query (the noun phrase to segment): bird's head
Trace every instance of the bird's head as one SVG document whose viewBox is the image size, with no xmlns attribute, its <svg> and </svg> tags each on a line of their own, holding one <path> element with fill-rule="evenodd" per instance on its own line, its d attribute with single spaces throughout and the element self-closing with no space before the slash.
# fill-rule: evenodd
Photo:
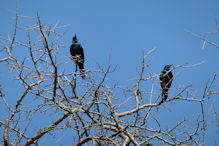
<svg viewBox="0 0 219 146">
<path fill-rule="evenodd" d="M 72 40 L 74 42 L 72 43 L 77 43 L 78 41 L 76 35 L 75 35 Z"/>
<path fill-rule="evenodd" d="M 169 70 L 172 65 L 173 64 L 169 65 L 166 65 L 164 68 L 164 70 Z"/>
</svg>

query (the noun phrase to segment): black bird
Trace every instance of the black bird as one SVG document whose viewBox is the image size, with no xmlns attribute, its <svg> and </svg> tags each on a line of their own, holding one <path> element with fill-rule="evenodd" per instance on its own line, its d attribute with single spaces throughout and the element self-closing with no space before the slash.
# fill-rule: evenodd
<svg viewBox="0 0 219 146">
<path fill-rule="evenodd" d="M 77 66 L 76 65 L 76 70 L 77 72 L 77 67 L 78 65 L 81 75 L 81 77 L 84 79 L 86 76 L 84 66 L 84 55 L 83 48 L 80 43 L 79 44 L 76 36 L 77 35 L 75 35 L 72 40 L 73 42 L 70 48 L 70 52 L 74 61 L 75 62 Z"/>
<path fill-rule="evenodd" d="M 162 90 L 162 99 L 161 103 L 165 100 L 167 99 L 168 95 L 168 90 L 171 86 L 171 85 L 173 78 L 172 72 L 170 71 L 170 67 L 173 65 L 166 65 L 163 70 L 164 71 L 161 71 L 160 75 L 159 79 L 160 77 L 160 82 Z"/>
</svg>

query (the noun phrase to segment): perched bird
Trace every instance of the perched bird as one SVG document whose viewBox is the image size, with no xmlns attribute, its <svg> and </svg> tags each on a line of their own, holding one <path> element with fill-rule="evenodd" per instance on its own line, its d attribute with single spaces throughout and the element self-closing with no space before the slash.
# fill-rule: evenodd
<svg viewBox="0 0 219 146">
<path fill-rule="evenodd" d="M 75 35 L 72 40 L 73 42 L 70 48 L 70 52 L 74 61 L 76 64 L 76 70 L 77 72 L 77 67 L 78 65 L 81 75 L 81 77 L 84 79 L 86 76 L 84 66 L 84 55 L 83 48 L 80 43 L 79 44 L 76 36 L 77 35 Z"/>
<path fill-rule="evenodd" d="M 166 65 L 163 70 L 164 71 L 161 71 L 159 79 L 160 79 L 160 82 L 162 90 L 162 99 L 161 103 L 167 99 L 168 95 L 168 90 L 171 86 L 171 85 L 173 78 L 172 72 L 170 71 L 170 67 L 173 65 Z"/>
</svg>

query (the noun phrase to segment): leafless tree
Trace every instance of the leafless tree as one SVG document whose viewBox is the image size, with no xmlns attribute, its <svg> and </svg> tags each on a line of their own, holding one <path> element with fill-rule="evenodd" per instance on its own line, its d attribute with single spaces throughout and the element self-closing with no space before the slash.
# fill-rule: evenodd
<svg viewBox="0 0 219 146">
<path fill-rule="evenodd" d="M 72 145 L 79 145 L 87 144 L 98 145 L 144 145 L 149 144 L 180 145 L 184 145 L 200 144 L 204 143 L 202 136 L 205 132 L 206 125 L 208 120 L 207 115 L 204 111 L 203 104 L 213 96 L 219 92 L 213 89 L 218 75 L 218 71 L 214 76 L 206 85 L 202 97 L 196 97 L 189 84 L 182 88 L 174 89 L 169 89 L 175 91 L 174 95 L 168 97 L 167 101 L 160 105 L 159 102 L 161 100 L 158 79 L 159 73 L 155 74 L 148 72 L 150 56 L 154 49 L 147 51 L 147 53 L 143 53 L 142 60 L 138 68 L 139 76 L 132 80 L 133 87 L 124 87 L 117 85 L 111 85 L 108 80 L 110 75 L 116 69 L 109 63 L 104 67 L 96 63 L 97 69 L 90 69 L 86 70 L 87 77 L 85 81 L 81 80 L 80 75 L 73 70 L 69 72 L 64 69 L 68 64 L 74 64 L 69 55 L 65 57 L 70 61 L 64 62 L 60 59 L 59 50 L 63 45 L 60 41 L 64 35 L 63 30 L 65 26 L 43 24 L 39 15 L 35 17 L 24 17 L 31 20 L 36 23 L 30 26 L 21 26 L 17 23 L 19 18 L 24 18 L 16 12 L 16 20 L 14 32 L 12 38 L 0 36 L 1 41 L 0 60 L 1 66 L 8 67 L 8 76 L 14 84 L 18 84 L 19 88 L 11 90 L 16 93 L 14 97 L 8 97 L 8 91 L 4 89 L 6 82 L 2 82 L 0 90 L 1 102 L 1 109 L 6 109 L 7 114 L 1 114 L 0 119 L 1 142 L 5 145 L 29 145 L 31 144 L 40 145 L 41 139 L 50 136 L 56 140 L 55 134 L 64 131 L 70 130 Z M 167 105 L 167 103 L 177 104 L 177 101 L 187 102 L 191 104 L 200 104 L 200 107 L 193 120 L 184 116 L 178 121 L 174 123 L 166 125 L 160 119 L 161 111 L 165 109 L 171 109 Z M 200 64 L 187 66 L 185 65 L 177 65 L 172 70 L 176 71 L 188 67 L 194 67 Z M 23 31 L 26 35 L 26 40 L 19 40 L 18 31 Z M 18 51 L 23 51 L 23 56 L 16 56 Z M 213 108 L 217 116 L 218 122 L 218 114 L 215 108 Z M 146 83 L 150 88 L 143 88 Z M 59 141 L 63 141 L 60 137 Z M 36 122 L 37 120 L 43 122 Z"/>
</svg>

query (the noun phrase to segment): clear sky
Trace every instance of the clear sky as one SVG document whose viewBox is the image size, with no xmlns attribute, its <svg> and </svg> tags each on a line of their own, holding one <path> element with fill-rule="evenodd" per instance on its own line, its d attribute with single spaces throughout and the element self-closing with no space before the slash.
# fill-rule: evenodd
<svg viewBox="0 0 219 146">
<path fill-rule="evenodd" d="M 159 0 L 155 1 L 145 0 L 112 0 L 110 1 L 102 0 L 27 0 L 19 0 L 18 6 L 19 8 L 19 14 L 26 16 L 36 16 L 38 10 L 43 23 L 54 25 L 57 21 L 61 25 L 65 25 L 70 24 L 62 31 L 66 31 L 63 41 L 64 46 L 60 52 L 66 57 L 69 53 L 69 47 L 71 43 L 73 35 L 77 34 L 79 41 L 84 48 L 85 56 L 85 68 L 92 68 L 95 60 L 103 66 L 107 64 L 107 59 L 111 53 L 111 64 L 117 66 L 117 70 L 112 76 L 112 83 L 117 83 L 123 85 L 127 84 L 128 80 L 137 77 L 136 67 L 141 63 L 142 51 L 146 52 L 155 47 L 154 51 L 150 56 L 151 59 L 150 64 L 152 73 L 159 73 L 166 64 L 174 64 L 175 66 L 187 63 L 189 65 L 198 63 L 204 60 L 203 64 L 197 67 L 183 69 L 181 68 L 174 71 L 175 76 L 172 88 L 177 89 L 189 84 L 193 84 L 192 88 L 197 91 L 197 97 L 201 96 L 204 86 L 208 79 L 213 77 L 213 74 L 219 70 L 219 49 L 207 43 L 202 49 L 203 42 L 185 31 L 185 28 L 199 35 L 204 36 L 211 41 L 219 44 L 219 38 L 218 34 L 211 34 L 205 35 L 205 32 L 216 32 L 215 9 L 216 7 L 216 14 L 219 20 L 219 0 Z M 0 0 L 0 13 L 1 23 L 0 34 L 6 36 L 11 35 L 13 31 L 14 15 L 11 11 L 15 11 L 16 4 L 14 0 Z M 213 127 L 208 134 L 206 138 L 206 143 L 210 145 L 214 144 L 214 139 L 219 146 L 219 135 L 215 133 L 214 129 L 218 128 Z M 25 25 L 34 24 L 23 18 L 19 20 L 19 24 Z M 5 70 L 0 70 L 0 82 L 4 82 L 4 77 Z M 215 99 L 218 112 L 219 110 L 219 100 Z M 192 112 L 195 109 L 185 109 Z"/>
</svg>

